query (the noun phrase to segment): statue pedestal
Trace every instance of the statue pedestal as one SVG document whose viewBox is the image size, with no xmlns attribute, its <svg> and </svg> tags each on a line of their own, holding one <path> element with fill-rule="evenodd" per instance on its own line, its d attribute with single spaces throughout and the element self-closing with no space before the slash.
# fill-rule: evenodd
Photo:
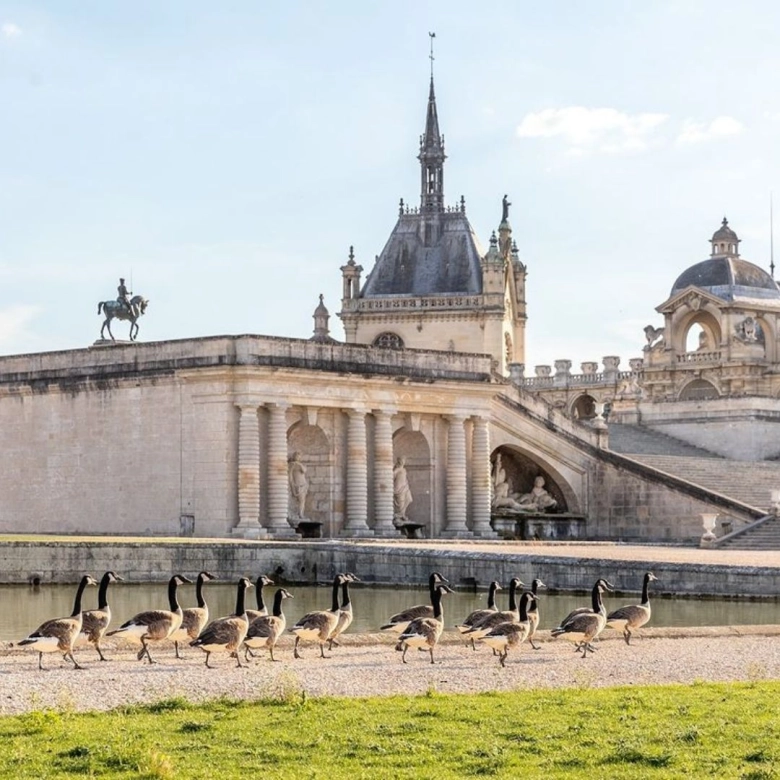
<svg viewBox="0 0 780 780">
<path fill-rule="evenodd" d="M 89 348 L 100 347 L 107 347 L 127 345 L 131 345 L 137 343 L 134 341 L 118 339 L 114 340 L 101 338 L 96 340 Z"/>
</svg>

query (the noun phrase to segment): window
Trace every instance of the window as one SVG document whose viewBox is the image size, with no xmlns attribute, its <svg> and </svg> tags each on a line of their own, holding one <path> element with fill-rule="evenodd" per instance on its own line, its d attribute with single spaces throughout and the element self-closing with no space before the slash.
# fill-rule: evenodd
<svg viewBox="0 0 780 780">
<path fill-rule="evenodd" d="M 376 337 L 373 342 L 373 346 L 390 349 L 395 349 L 399 350 L 404 348 L 404 343 L 400 336 L 391 332 L 383 332 Z"/>
</svg>

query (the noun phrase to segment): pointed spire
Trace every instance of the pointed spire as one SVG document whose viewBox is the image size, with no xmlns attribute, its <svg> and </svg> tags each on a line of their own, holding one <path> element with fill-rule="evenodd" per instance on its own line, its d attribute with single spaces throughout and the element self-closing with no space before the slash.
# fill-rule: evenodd
<svg viewBox="0 0 780 780">
<path fill-rule="evenodd" d="M 443 165 L 446 158 L 444 151 L 444 139 L 440 133 L 437 110 L 433 76 L 433 69 L 431 75 L 427 108 L 425 130 L 420 139 L 420 149 L 418 157 L 421 164 L 421 211 L 429 213 L 440 212 L 444 210 L 443 178 Z M 430 59 L 433 64 L 433 40 L 436 33 L 429 33 L 431 44 L 431 50 Z"/>
</svg>

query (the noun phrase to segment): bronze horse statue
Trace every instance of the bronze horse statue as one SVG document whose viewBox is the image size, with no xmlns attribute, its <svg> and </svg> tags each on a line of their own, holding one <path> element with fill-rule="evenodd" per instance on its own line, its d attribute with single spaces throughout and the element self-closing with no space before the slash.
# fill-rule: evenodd
<svg viewBox="0 0 780 780">
<path fill-rule="evenodd" d="M 104 330 L 108 327 L 108 332 L 112 341 L 116 341 L 111 331 L 110 325 L 111 319 L 129 320 L 131 324 L 130 327 L 130 340 L 134 341 L 139 329 L 137 320 L 144 314 L 148 305 L 149 301 L 140 295 L 134 295 L 130 301 L 130 306 L 129 310 L 123 302 L 116 300 L 102 301 L 98 303 L 98 314 L 105 313 L 105 319 L 101 328 L 100 338 L 104 338 Z"/>
</svg>

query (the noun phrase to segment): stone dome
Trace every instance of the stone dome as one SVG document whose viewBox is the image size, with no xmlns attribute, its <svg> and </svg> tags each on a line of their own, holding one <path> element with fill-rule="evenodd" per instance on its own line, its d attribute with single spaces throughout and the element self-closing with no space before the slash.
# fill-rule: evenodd
<svg viewBox="0 0 780 780">
<path fill-rule="evenodd" d="M 767 272 L 758 266 L 734 256 L 720 256 L 707 259 L 688 268 L 679 276 L 672 287 L 671 297 L 690 286 L 698 287 L 726 301 L 741 299 L 780 299 L 780 291 L 777 284 Z"/>
<path fill-rule="evenodd" d="M 733 229 L 728 226 L 728 221 L 726 217 L 724 217 L 720 228 L 716 230 L 712 237 L 712 241 L 734 241 L 738 240 L 737 235 Z"/>
</svg>

